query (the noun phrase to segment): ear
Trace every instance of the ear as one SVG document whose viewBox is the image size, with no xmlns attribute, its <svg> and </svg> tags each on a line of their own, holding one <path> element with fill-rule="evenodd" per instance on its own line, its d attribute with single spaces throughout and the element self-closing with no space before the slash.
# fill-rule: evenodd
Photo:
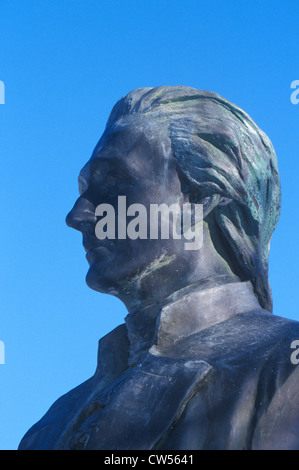
<svg viewBox="0 0 299 470">
<path fill-rule="evenodd" d="M 212 212 L 218 205 L 223 206 L 229 204 L 232 200 L 232 199 L 224 197 L 221 196 L 217 194 L 213 194 L 212 196 L 209 196 L 202 198 L 198 204 L 202 204 L 203 208 L 203 219 L 205 219 L 208 214 Z"/>
<path fill-rule="evenodd" d="M 203 199 L 201 202 L 203 205 L 203 217 L 205 218 L 213 209 L 219 205 L 222 206 L 229 204 L 232 200 L 232 199 L 224 197 L 221 197 L 221 196 L 217 194 L 213 194 L 212 196 L 209 196 Z"/>
<path fill-rule="evenodd" d="M 205 218 L 219 203 L 221 199 L 221 196 L 217 194 L 213 194 L 212 196 L 208 196 L 202 199 L 200 202 L 203 206 L 203 217 L 205 220 Z"/>
<path fill-rule="evenodd" d="M 219 205 L 225 206 L 223 205 L 228 205 L 232 200 L 231 198 L 221 197 L 220 202 L 219 200 Z"/>
</svg>

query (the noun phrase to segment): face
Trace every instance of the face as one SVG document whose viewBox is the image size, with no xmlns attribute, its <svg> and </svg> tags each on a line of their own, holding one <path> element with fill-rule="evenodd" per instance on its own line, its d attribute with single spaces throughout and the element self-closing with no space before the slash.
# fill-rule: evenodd
<svg viewBox="0 0 299 470">
<path fill-rule="evenodd" d="M 153 290 L 161 288 L 161 272 L 166 284 L 183 275 L 184 265 L 188 270 L 188 253 L 183 249 L 183 240 L 173 239 L 151 239 L 149 235 L 144 239 L 139 238 L 135 239 L 128 237 L 120 239 L 117 232 L 120 213 L 119 196 L 126 197 L 126 209 L 133 204 L 142 204 L 147 210 L 147 217 L 150 213 L 149 205 L 165 203 L 169 205 L 176 203 L 182 205 L 184 201 L 180 183 L 168 143 L 161 144 L 161 139 L 149 139 L 141 129 L 136 136 L 136 129 L 129 126 L 113 132 L 106 132 L 95 149 L 91 158 L 79 173 L 79 190 L 80 196 L 65 221 L 68 225 L 82 232 L 84 246 L 89 267 L 86 279 L 88 286 L 95 290 L 113 294 L 121 298 L 133 291 L 137 294 L 138 289 L 147 285 Z M 96 235 L 96 226 L 99 220 L 96 214 L 96 208 L 102 204 L 108 204 L 113 207 L 115 214 L 115 239 L 99 239 Z M 127 223 L 135 217 L 127 217 Z M 148 233 L 150 222 L 147 218 Z"/>
</svg>

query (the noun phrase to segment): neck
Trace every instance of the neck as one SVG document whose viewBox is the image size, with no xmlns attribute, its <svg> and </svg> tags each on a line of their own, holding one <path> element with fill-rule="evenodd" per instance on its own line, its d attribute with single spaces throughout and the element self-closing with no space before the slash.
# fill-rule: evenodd
<svg viewBox="0 0 299 470">
<path fill-rule="evenodd" d="M 219 277 L 208 278 L 175 291 L 161 302 L 157 302 L 144 306 L 138 305 L 129 313 L 125 319 L 130 345 L 130 355 L 129 364 L 132 365 L 143 360 L 151 347 L 162 352 L 172 346 L 176 341 L 243 312 L 261 309 L 252 289 L 251 282 L 236 282 L 231 276 L 217 276 Z"/>
</svg>

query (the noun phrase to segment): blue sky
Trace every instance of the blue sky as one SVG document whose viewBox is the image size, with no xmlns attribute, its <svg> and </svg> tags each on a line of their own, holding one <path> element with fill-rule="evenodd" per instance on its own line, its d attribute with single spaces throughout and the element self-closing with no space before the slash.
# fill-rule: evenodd
<svg viewBox="0 0 299 470">
<path fill-rule="evenodd" d="M 22 436 L 46 411 L 57 398 L 91 376 L 95 370 L 98 339 L 122 322 L 127 312 L 119 299 L 92 291 L 84 284 L 87 265 L 79 233 L 67 227 L 64 221 L 77 196 L 77 177 L 102 133 L 109 114 L 116 101 L 134 88 L 163 85 L 185 85 L 216 92 L 243 108 L 270 137 L 277 152 L 282 186 L 282 215 L 272 240 L 270 259 L 270 277 L 274 301 L 274 314 L 299 320 L 298 257 L 298 190 L 299 106 L 291 103 L 291 82 L 299 79 L 298 3 L 294 1 L 242 0 L 208 1 L 190 0 L 0 0 L 0 79 L 5 83 L 5 104 L 0 106 L 1 204 L 1 304 L 0 338 L 5 344 L 6 363 L 0 367 L 0 449 L 16 449 Z"/>
</svg>

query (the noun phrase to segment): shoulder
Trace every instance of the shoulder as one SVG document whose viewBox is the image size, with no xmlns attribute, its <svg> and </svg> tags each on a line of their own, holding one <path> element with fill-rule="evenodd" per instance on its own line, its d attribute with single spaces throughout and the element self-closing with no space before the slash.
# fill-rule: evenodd
<svg viewBox="0 0 299 470">
<path fill-rule="evenodd" d="M 274 315 L 270 315 L 265 318 L 257 319 L 255 325 L 256 337 L 260 343 L 256 351 L 255 361 L 257 374 L 256 395 L 255 399 L 254 418 L 256 425 L 252 435 L 252 449 L 273 450 L 299 450 L 299 392 L 298 388 L 299 378 L 299 322 L 294 320 Z"/>
<path fill-rule="evenodd" d="M 284 373 L 277 377 L 280 382 L 276 386 L 276 390 L 265 413 L 261 417 L 258 421 L 256 428 L 253 435 L 252 444 L 252 448 L 258 450 L 299 450 L 299 392 L 298 388 L 299 378 L 299 365 L 291 365 L 288 376 Z"/>
<path fill-rule="evenodd" d="M 41 419 L 29 429 L 22 439 L 19 445 L 19 450 L 34 450 L 53 449 L 69 427 L 77 420 L 85 406 L 89 404 L 95 391 L 101 390 L 122 373 L 127 366 L 128 342 L 124 325 L 120 325 L 99 340 L 98 351 L 98 364 L 94 375 L 84 382 L 57 399 Z"/>
<path fill-rule="evenodd" d="M 67 425 L 70 417 L 74 415 L 75 410 L 82 406 L 87 397 L 94 378 L 92 377 L 56 400 L 42 418 L 29 429 L 24 436 L 21 441 L 18 448 L 20 450 L 41 450 L 52 449 L 54 446 L 58 436 L 61 434 Z"/>
</svg>

